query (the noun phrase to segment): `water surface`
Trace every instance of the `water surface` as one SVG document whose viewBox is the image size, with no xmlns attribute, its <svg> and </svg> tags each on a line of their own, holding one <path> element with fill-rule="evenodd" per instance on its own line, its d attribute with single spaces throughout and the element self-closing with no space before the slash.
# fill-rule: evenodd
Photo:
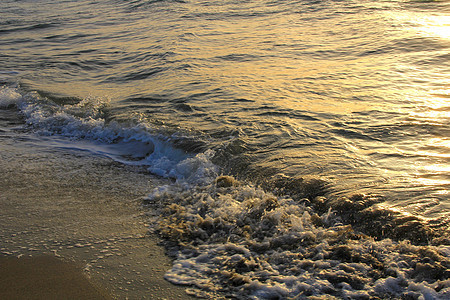
<svg viewBox="0 0 450 300">
<path fill-rule="evenodd" d="M 212 184 L 216 176 L 222 174 L 233 176 L 245 185 L 258 186 L 281 197 L 308 198 L 314 207 L 308 214 L 318 213 L 327 226 L 333 226 L 324 215 L 330 208 L 340 221 L 376 238 L 410 239 L 414 242 L 427 243 L 446 232 L 450 218 L 449 183 L 450 124 L 449 85 L 450 6 L 447 1 L 263 1 L 253 2 L 231 1 L 53 1 L 7 1 L 1 3 L 0 36 L 0 80 L 3 85 L 0 95 L 1 106 L 16 105 L 24 116 L 26 128 L 42 136 L 55 135 L 63 139 L 54 146 L 84 149 L 129 164 L 145 165 L 152 174 L 172 178 L 186 189 Z M 181 193 L 178 187 L 163 188 L 149 198 L 160 202 L 183 201 L 172 194 Z M 326 200 L 315 202 L 316 196 L 324 196 Z M 168 234 L 168 238 L 183 240 L 178 236 Z M 237 186 L 233 195 L 241 194 Z M 420 232 L 415 238 L 409 232 Z"/>
</svg>

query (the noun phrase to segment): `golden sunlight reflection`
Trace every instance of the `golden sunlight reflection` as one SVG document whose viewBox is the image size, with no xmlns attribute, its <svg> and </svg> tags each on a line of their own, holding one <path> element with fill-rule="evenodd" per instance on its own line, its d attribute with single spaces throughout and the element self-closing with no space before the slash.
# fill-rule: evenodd
<svg viewBox="0 0 450 300">
<path fill-rule="evenodd" d="M 417 12 L 411 13 L 396 11 L 395 13 L 389 12 L 388 14 L 390 19 L 396 20 L 398 24 L 408 31 L 415 32 L 427 36 L 432 37 L 436 37 L 444 39 L 450 39 L 450 15 L 431 15 L 423 13 Z"/>
<path fill-rule="evenodd" d="M 445 76 L 445 72 L 442 68 L 436 73 L 428 73 L 428 90 L 424 89 L 422 80 L 416 87 L 414 84 L 410 87 L 417 92 L 410 94 L 410 98 L 416 105 L 416 109 L 410 113 L 408 120 L 412 124 L 420 125 L 425 124 L 439 128 L 446 125 L 450 119 L 450 94 L 448 77 Z M 443 136 L 419 141 L 419 151 L 415 152 L 422 158 L 416 161 L 416 175 L 413 181 L 417 184 L 427 186 L 439 186 L 444 187 L 450 185 L 450 166 L 449 162 L 450 154 L 450 139 L 442 132 Z M 416 38 L 417 36 L 437 39 L 446 43 L 450 41 L 450 15 L 437 14 L 431 15 L 425 13 L 417 12 L 396 11 L 388 13 L 388 17 L 396 23 L 402 30 L 403 34 L 412 39 Z M 449 189 L 440 189 L 435 193 L 449 195 Z M 420 89 L 425 92 L 423 94 L 419 93 Z M 418 69 L 416 73 L 424 72 Z"/>
<path fill-rule="evenodd" d="M 450 158 L 450 139 L 440 138 L 433 138 L 429 140 L 427 144 L 429 146 L 422 147 L 422 150 L 417 153 L 421 155 L 429 157 L 433 157 Z M 436 148 L 440 150 L 440 152 L 436 152 Z"/>
<path fill-rule="evenodd" d="M 443 186 L 448 185 L 450 184 L 450 180 L 442 179 L 431 178 L 423 177 L 418 177 L 417 179 L 416 177 L 415 183 L 424 186 Z M 436 194 L 445 195 L 450 194 L 450 191 L 446 190 L 440 190 L 435 192 Z"/>
<path fill-rule="evenodd" d="M 440 165 L 437 164 L 433 165 L 429 165 L 424 167 L 425 170 L 433 172 L 439 172 L 439 173 L 443 172 L 450 173 L 450 166 L 444 165 Z"/>
<path fill-rule="evenodd" d="M 418 27 L 418 30 L 431 36 L 435 36 L 447 39 L 450 39 L 450 15 L 448 16 L 424 16 L 414 19 Z"/>
<path fill-rule="evenodd" d="M 444 186 L 450 184 L 450 177 L 447 175 L 450 174 L 450 164 L 446 163 L 450 157 L 450 139 L 444 138 L 433 138 L 428 141 L 426 147 L 422 147 L 422 150 L 417 152 L 420 156 L 429 158 L 427 160 L 431 159 L 435 162 L 417 166 L 418 173 L 415 181 L 423 185 L 434 186 L 440 185 Z M 449 190 L 442 190 L 440 194 L 448 194 Z"/>
</svg>

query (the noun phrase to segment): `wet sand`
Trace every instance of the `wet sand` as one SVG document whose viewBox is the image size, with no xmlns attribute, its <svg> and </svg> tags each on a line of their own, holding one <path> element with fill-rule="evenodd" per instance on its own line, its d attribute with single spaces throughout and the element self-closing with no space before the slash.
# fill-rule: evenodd
<svg viewBox="0 0 450 300">
<path fill-rule="evenodd" d="M 92 293 L 93 298 L 77 297 L 72 299 L 100 299 L 107 296 L 119 299 L 191 299 L 182 287 L 173 285 L 162 278 L 171 265 L 171 260 L 167 257 L 156 236 L 149 234 L 146 211 L 141 208 L 142 199 L 154 186 L 167 183 L 144 172 L 80 150 L 62 149 L 47 146 L 51 140 L 45 142 L 30 135 L 10 130 L 11 122 L 6 126 L 0 126 L 0 255 L 8 257 L 1 259 L 1 293 L 9 293 L 1 299 L 22 299 L 45 292 L 43 287 L 56 289 L 61 293 L 77 290 L 68 278 L 76 278 L 81 291 L 87 288 L 104 292 Z M 40 276 L 30 271 L 38 269 L 48 272 L 41 281 L 42 285 L 28 285 Z M 25 280 L 20 274 L 31 276 Z M 87 282 L 82 278 L 90 278 Z"/>
<path fill-rule="evenodd" d="M 34 257 L 0 257 L 0 264 L 1 268 L 0 277 L 0 299 L 90 299 L 94 300 L 101 299 L 112 299 L 108 292 L 92 283 L 82 273 L 80 268 L 73 263 L 65 262 L 53 256 L 38 256 Z"/>
</svg>

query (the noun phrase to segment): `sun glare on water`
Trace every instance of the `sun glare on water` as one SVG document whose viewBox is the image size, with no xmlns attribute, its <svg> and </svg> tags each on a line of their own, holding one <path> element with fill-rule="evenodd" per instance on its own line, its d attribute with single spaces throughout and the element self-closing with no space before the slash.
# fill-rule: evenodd
<svg viewBox="0 0 450 300">
<path fill-rule="evenodd" d="M 450 139 L 445 134 L 450 114 L 450 78 L 444 62 L 431 64 L 426 68 L 418 67 L 409 61 L 401 62 L 406 70 L 414 71 L 404 73 L 409 78 L 410 88 L 407 94 L 410 101 L 415 104 L 415 109 L 409 112 L 409 120 L 411 125 L 430 129 L 433 133 L 429 137 L 425 136 L 414 145 L 416 150 L 408 155 L 418 155 L 418 159 L 414 162 L 415 175 L 412 181 L 417 184 L 428 186 L 435 186 L 435 194 L 447 195 L 449 191 L 450 178 L 448 175 L 450 171 L 449 159 L 450 155 Z M 437 47 L 433 53 L 429 53 L 430 57 L 437 57 L 446 55 L 450 38 L 450 15 L 441 13 L 428 14 L 428 12 L 400 10 L 389 11 L 386 16 L 395 26 L 396 33 L 406 41 L 416 41 L 422 39 L 424 44 L 433 41 L 437 43 L 429 48 Z M 425 61 L 428 54 L 428 48 L 424 47 L 422 53 Z M 437 49 L 440 45 L 442 50 Z"/>
<path fill-rule="evenodd" d="M 440 38 L 445 39 L 450 39 L 450 15 L 446 14 L 436 14 L 432 15 L 416 11 L 412 13 L 404 11 L 396 11 L 394 12 L 387 12 L 386 16 L 390 19 L 394 21 L 394 24 L 397 24 L 411 33 L 415 33 L 419 34 L 423 36 Z"/>
<path fill-rule="evenodd" d="M 450 39 L 450 15 L 446 16 L 424 16 L 416 19 L 415 22 L 417 23 L 419 31 L 428 35 L 442 38 L 446 39 Z"/>
</svg>

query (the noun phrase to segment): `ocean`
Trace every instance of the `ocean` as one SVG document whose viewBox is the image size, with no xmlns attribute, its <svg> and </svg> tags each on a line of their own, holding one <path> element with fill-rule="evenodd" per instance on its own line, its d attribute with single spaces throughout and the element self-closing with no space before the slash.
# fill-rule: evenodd
<svg viewBox="0 0 450 300">
<path fill-rule="evenodd" d="M 141 205 L 148 211 L 148 230 L 159 235 L 174 262 L 165 277 L 171 283 L 189 286 L 189 294 L 204 298 L 267 299 L 339 298 L 352 299 L 450 299 L 450 196 L 450 80 L 450 5 L 449 1 L 289 0 L 235 1 L 159 0 L 4 1 L 0 2 L 0 136 L 3 141 L 18 139 L 37 149 L 44 144 L 48 152 L 67 149 L 96 158 L 145 170 L 146 177 L 164 179 L 143 196 Z"/>
</svg>

